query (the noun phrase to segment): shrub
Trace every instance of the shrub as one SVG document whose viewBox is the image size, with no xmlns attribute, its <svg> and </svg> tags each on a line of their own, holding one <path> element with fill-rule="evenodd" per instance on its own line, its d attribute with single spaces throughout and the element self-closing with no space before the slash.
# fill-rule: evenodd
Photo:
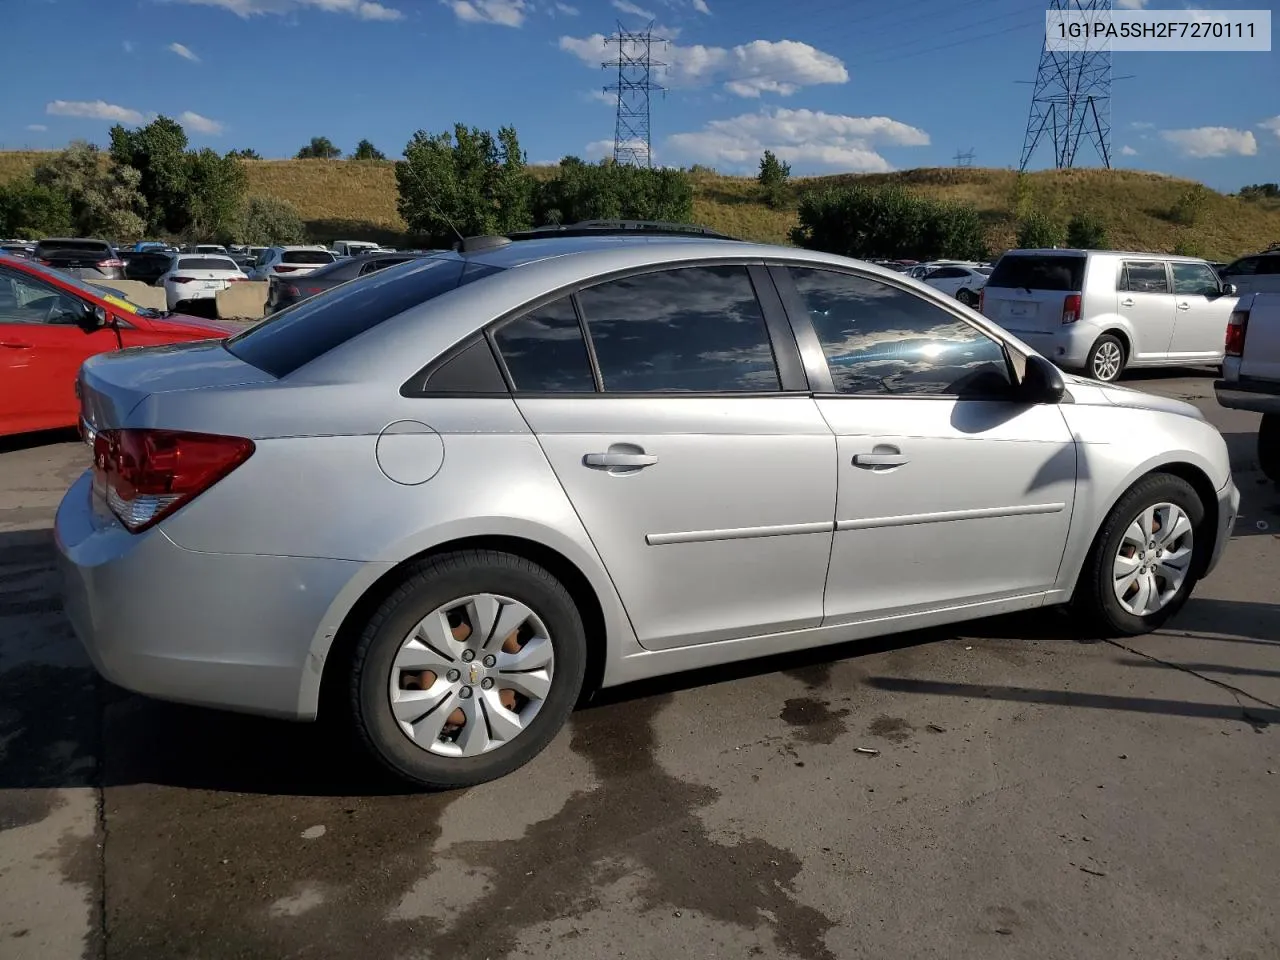
<svg viewBox="0 0 1280 960">
<path fill-rule="evenodd" d="M 1107 232 L 1105 224 L 1101 219 L 1089 214 L 1076 214 L 1068 223 L 1066 233 L 1066 242 L 1069 247 L 1083 249 L 1105 249 L 1108 245 Z"/>
<path fill-rule="evenodd" d="M 250 198 L 242 211 L 236 234 L 240 243 L 266 246 L 278 244 L 289 244 L 305 242 L 306 236 L 304 223 L 295 206 L 287 201 L 272 197 L 255 196 Z"/>
<path fill-rule="evenodd" d="M 918 197 L 898 187 L 852 186 L 810 192 L 802 198 L 798 213 L 799 224 L 791 231 L 792 242 L 801 247 L 856 257 L 912 258 L 922 260 L 942 258 L 984 259 L 987 251 L 981 222 L 975 209 L 968 205 L 940 202 Z"/>
<path fill-rule="evenodd" d="M 64 192 L 49 186 L 38 184 L 28 176 L 0 186 L 0 236 L 13 236 L 34 239 L 68 233 L 72 228 L 72 210 L 70 201 Z"/>
<path fill-rule="evenodd" d="M 1062 224 L 1042 212 L 1031 211 L 1018 221 L 1016 243 L 1019 248 L 1030 249 L 1061 247 L 1066 243 L 1066 235 Z"/>
<path fill-rule="evenodd" d="M 693 213 L 693 188 L 688 175 L 678 169 L 648 168 L 617 164 L 610 160 L 588 165 L 576 157 L 566 157 L 561 162 L 554 177 L 536 186 L 533 206 L 534 220 L 540 224 L 563 224 L 600 219 L 627 219 L 690 223 Z"/>
<path fill-rule="evenodd" d="M 1209 190 L 1201 184 L 1194 184 L 1185 190 L 1179 197 L 1169 212 L 1168 217 L 1174 223 L 1185 226 L 1195 225 L 1201 218 L 1208 204 L 1209 198 Z"/>
<path fill-rule="evenodd" d="M 65 197 L 70 205 L 72 230 L 83 236 L 104 236 L 121 241 L 136 240 L 142 236 L 146 227 L 146 203 L 139 189 L 142 174 L 132 167 L 111 162 L 94 145 L 79 140 L 34 170 L 31 178 L 35 183 Z"/>
</svg>

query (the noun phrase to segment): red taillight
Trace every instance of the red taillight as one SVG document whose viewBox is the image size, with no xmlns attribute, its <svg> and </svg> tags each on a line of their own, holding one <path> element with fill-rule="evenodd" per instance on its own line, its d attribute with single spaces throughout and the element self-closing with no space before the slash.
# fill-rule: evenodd
<svg viewBox="0 0 1280 960">
<path fill-rule="evenodd" d="M 108 258 L 98 262 L 96 265 L 99 268 L 124 268 L 124 261 L 117 258 Z"/>
<path fill-rule="evenodd" d="M 1224 352 L 1226 356 L 1237 357 L 1242 357 L 1248 325 L 1249 311 L 1245 310 L 1232 312 L 1226 330 Z"/>
<path fill-rule="evenodd" d="M 295 271 L 300 268 L 294 266 L 276 265 L 272 268 L 275 273 L 290 273 Z"/>
<path fill-rule="evenodd" d="M 255 444 L 246 438 L 152 429 L 101 430 L 94 438 L 94 461 L 95 485 L 103 494 L 109 507 L 130 532 L 137 533 L 154 525 L 206 490 L 241 464 L 254 452 Z"/>
<path fill-rule="evenodd" d="M 296 298 L 301 298 L 301 293 L 298 287 L 293 284 L 283 284 L 281 287 L 281 295 L 285 297 Z"/>
<path fill-rule="evenodd" d="M 41 258 L 37 261 L 42 265 L 49 266 L 53 265 L 50 260 Z"/>
<path fill-rule="evenodd" d="M 183 283 L 194 282 L 196 278 L 181 276 L 174 276 L 169 279 L 175 283 Z"/>
<path fill-rule="evenodd" d="M 1064 324 L 1074 323 L 1079 319 L 1081 307 L 1081 294 L 1069 294 L 1064 298 L 1061 321 Z"/>
</svg>

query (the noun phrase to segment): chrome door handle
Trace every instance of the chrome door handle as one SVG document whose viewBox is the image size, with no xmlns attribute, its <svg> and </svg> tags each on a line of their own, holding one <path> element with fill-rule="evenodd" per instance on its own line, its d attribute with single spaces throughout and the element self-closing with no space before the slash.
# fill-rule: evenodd
<svg viewBox="0 0 1280 960">
<path fill-rule="evenodd" d="M 0 347 L 15 349 L 30 349 L 34 346 L 29 343 L 8 341 L 0 341 Z"/>
<path fill-rule="evenodd" d="M 1189 310 L 1191 304 L 1184 302 L 1177 304 L 1177 310 Z"/>
<path fill-rule="evenodd" d="M 899 466 L 909 463 L 909 458 L 901 454 L 876 454 L 858 454 L 853 457 L 853 465 L 863 467 L 888 466 Z"/>
<path fill-rule="evenodd" d="M 1128 299 L 1120 301 L 1120 305 L 1124 306 L 1129 307 L 1134 305 L 1134 301 L 1131 299 Z"/>
<path fill-rule="evenodd" d="M 658 456 L 643 454 L 620 453 L 588 453 L 584 458 L 584 462 L 587 466 L 596 467 L 627 467 L 638 468 L 652 465 L 658 462 Z"/>
</svg>

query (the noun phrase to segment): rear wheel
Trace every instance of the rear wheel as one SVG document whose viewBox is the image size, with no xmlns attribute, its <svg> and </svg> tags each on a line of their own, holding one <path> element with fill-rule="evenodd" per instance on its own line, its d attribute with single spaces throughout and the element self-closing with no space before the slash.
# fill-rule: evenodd
<svg viewBox="0 0 1280 960">
<path fill-rule="evenodd" d="M 1274 482 L 1280 483 L 1280 414 L 1263 414 L 1258 433 L 1257 452 L 1260 468 L 1265 475 Z"/>
<path fill-rule="evenodd" d="M 372 754 L 402 778 L 432 790 L 462 787 L 502 777 L 532 759 L 549 743 L 567 719 L 582 687 L 586 661 L 586 640 L 580 615 L 569 593 L 549 572 L 524 558 L 493 551 L 462 551 L 421 562 L 371 619 L 355 650 L 350 699 L 357 731 Z"/>
<path fill-rule="evenodd" d="M 1103 334 L 1093 345 L 1087 357 L 1086 368 L 1088 373 L 1093 379 L 1105 382 L 1112 382 L 1118 379 L 1124 368 L 1126 360 L 1124 346 L 1118 338 L 1110 334 Z"/>
<path fill-rule="evenodd" d="M 1201 537 L 1205 509 L 1195 490 L 1182 478 L 1158 473 L 1140 481 L 1119 499 L 1100 528 L 1078 583 L 1073 603 L 1079 615 L 1106 635 L 1133 636 L 1155 631 L 1177 612 L 1187 600 L 1199 576 L 1199 552 L 1209 548 L 1207 537 Z"/>
<path fill-rule="evenodd" d="M 967 288 L 961 288 L 956 295 L 957 299 L 966 306 L 972 307 L 976 307 L 979 301 L 978 294 Z"/>
</svg>

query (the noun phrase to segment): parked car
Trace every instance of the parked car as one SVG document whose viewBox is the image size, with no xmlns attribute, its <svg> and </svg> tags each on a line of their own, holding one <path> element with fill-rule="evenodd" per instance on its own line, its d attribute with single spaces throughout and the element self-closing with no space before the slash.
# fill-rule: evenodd
<svg viewBox="0 0 1280 960">
<path fill-rule="evenodd" d="M 41 264 L 82 279 L 124 279 L 124 264 L 117 252 L 107 241 L 96 239 L 68 238 L 52 238 L 38 242 L 33 255 Z"/>
<path fill-rule="evenodd" d="M 1084 370 L 1096 380 L 1114 381 L 1128 368 L 1221 363 L 1223 352 L 1222 332 L 1236 302 L 1234 287 L 1223 283 L 1205 260 L 1150 253 L 1057 249 L 1009 251 L 999 260 L 982 290 L 981 312 L 1061 366 Z"/>
<path fill-rule="evenodd" d="M 307 275 L 322 266 L 335 262 L 337 258 L 335 254 L 321 246 L 275 246 L 267 248 L 258 258 L 250 276 L 255 280 L 265 280 L 274 275 L 287 275 L 293 278 L 299 278 Z"/>
<path fill-rule="evenodd" d="M 1225 407 L 1262 413 L 1257 439 L 1257 453 L 1260 469 L 1272 481 L 1280 484 L 1280 292 L 1243 295 L 1230 318 L 1226 333 L 1222 377 L 1214 383 L 1218 402 Z"/>
<path fill-rule="evenodd" d="M 1280 293 L 1280 248 L 1241 258 L 1226 266 L 1221 272 L 1222 279 L 1233 284 L 1241 295 L 1253 293 Z"/>
<path fill-rule="evenodd" d="M 951 298 L 866 264 L 814 251 L 701 238 L 601 233 L 525 240 L 478 238 L 299 303 L 220 344 L 90 359 L 80 374 L 82 404 L 95 432 L 95 468 L 74 483 L 57 511 L 56 534 L 70 619 L 99 670 L 117 684 L 153 696 L 306 720 L 343 709 L 371 752 L 397 774 L 426 787 L 457 787 L 501 776 L 531 759 L 557 734 L 583 689 L 808 647 L 1073 600 L 1103 634 L 1144 634 L 1165 623 L 1218 561 L 1239 509 L 1225 441 L 1193 405 L 1064 375 L 1031 348 Z"/>
<path fill-rule="evenodd" d="M 246 252 L 242 251 L 239 252 L 233 251 L 228 256 L 242 272 L 248 274 L 256 264 L 254 258 Z"/>
<path fill-rule="evenodd" d="M 268 315 L 309 297 L 361 276 L 366 276 L 388 267 L 426 256 L 426 253 L 395 253 L 391 254 L 366 254 L 340 259 L 331 264 L 323 266 L 301 279 L 272 276 L 269 281 L 265 310 Z"/>
<path fill-rule="evenodd" d="M 126 347 L 171 343 L 225 336 L 233 328 L 222 324 L 140 308 L 118 293 L 99 288 L 26 259 L 0 258 L 0 386 L 5 400 L 0 405 L 0 436 L 76 425 L 79 412 L 75 389 L 77 371 L 84 360 L 93 355 Z"/>
<path fill-rule="evenodd" d="M 176 255 L 165 251 L 161 246 L 140 252 L 127 252 L 122 255 L 124 279 L 156 285 L 164 274 L 168 272 Z"/>
<path fill-rule="evenodd" d="M 32 242 L 17 241 L 0 243 L 0 253 L 4 253 L 16 257 L 30 259 L 34 258 L 36 244 Z"/>
<path fill-rule="evenodd" d="M 921 281 L 955 298 L 967 306 L 976 307 L 979 303 L 981 291 L 993 269 L 977 265 L 949 264 L 931 269 L 921 277 Z"/>
<path fill-rule="evenodd" d="M 169 269 L 156 284 L 164 287 L 169 310 L 176 310 L 184 304 L 189 308 L 196 303 L 215 300 L 217 292 L 225 289 L 232 283 L 249 279 L 229 256 L 181 254 L 174 257 Z"/>
<path fill-rule="evenodd" d="M 196 254 L 207 254 L 225 256 L 229 253 L 226 247 L 222 245 L 212 244 L 187 244 L 181 248 L 181 253 Z"/>
<path fill-rule="evenodd" d="M 349 257 L 379 249 L 379 244 L 368 241 L 340 240 L 333 243 L 329 249 L 338 257 Z"/>
</svg>

